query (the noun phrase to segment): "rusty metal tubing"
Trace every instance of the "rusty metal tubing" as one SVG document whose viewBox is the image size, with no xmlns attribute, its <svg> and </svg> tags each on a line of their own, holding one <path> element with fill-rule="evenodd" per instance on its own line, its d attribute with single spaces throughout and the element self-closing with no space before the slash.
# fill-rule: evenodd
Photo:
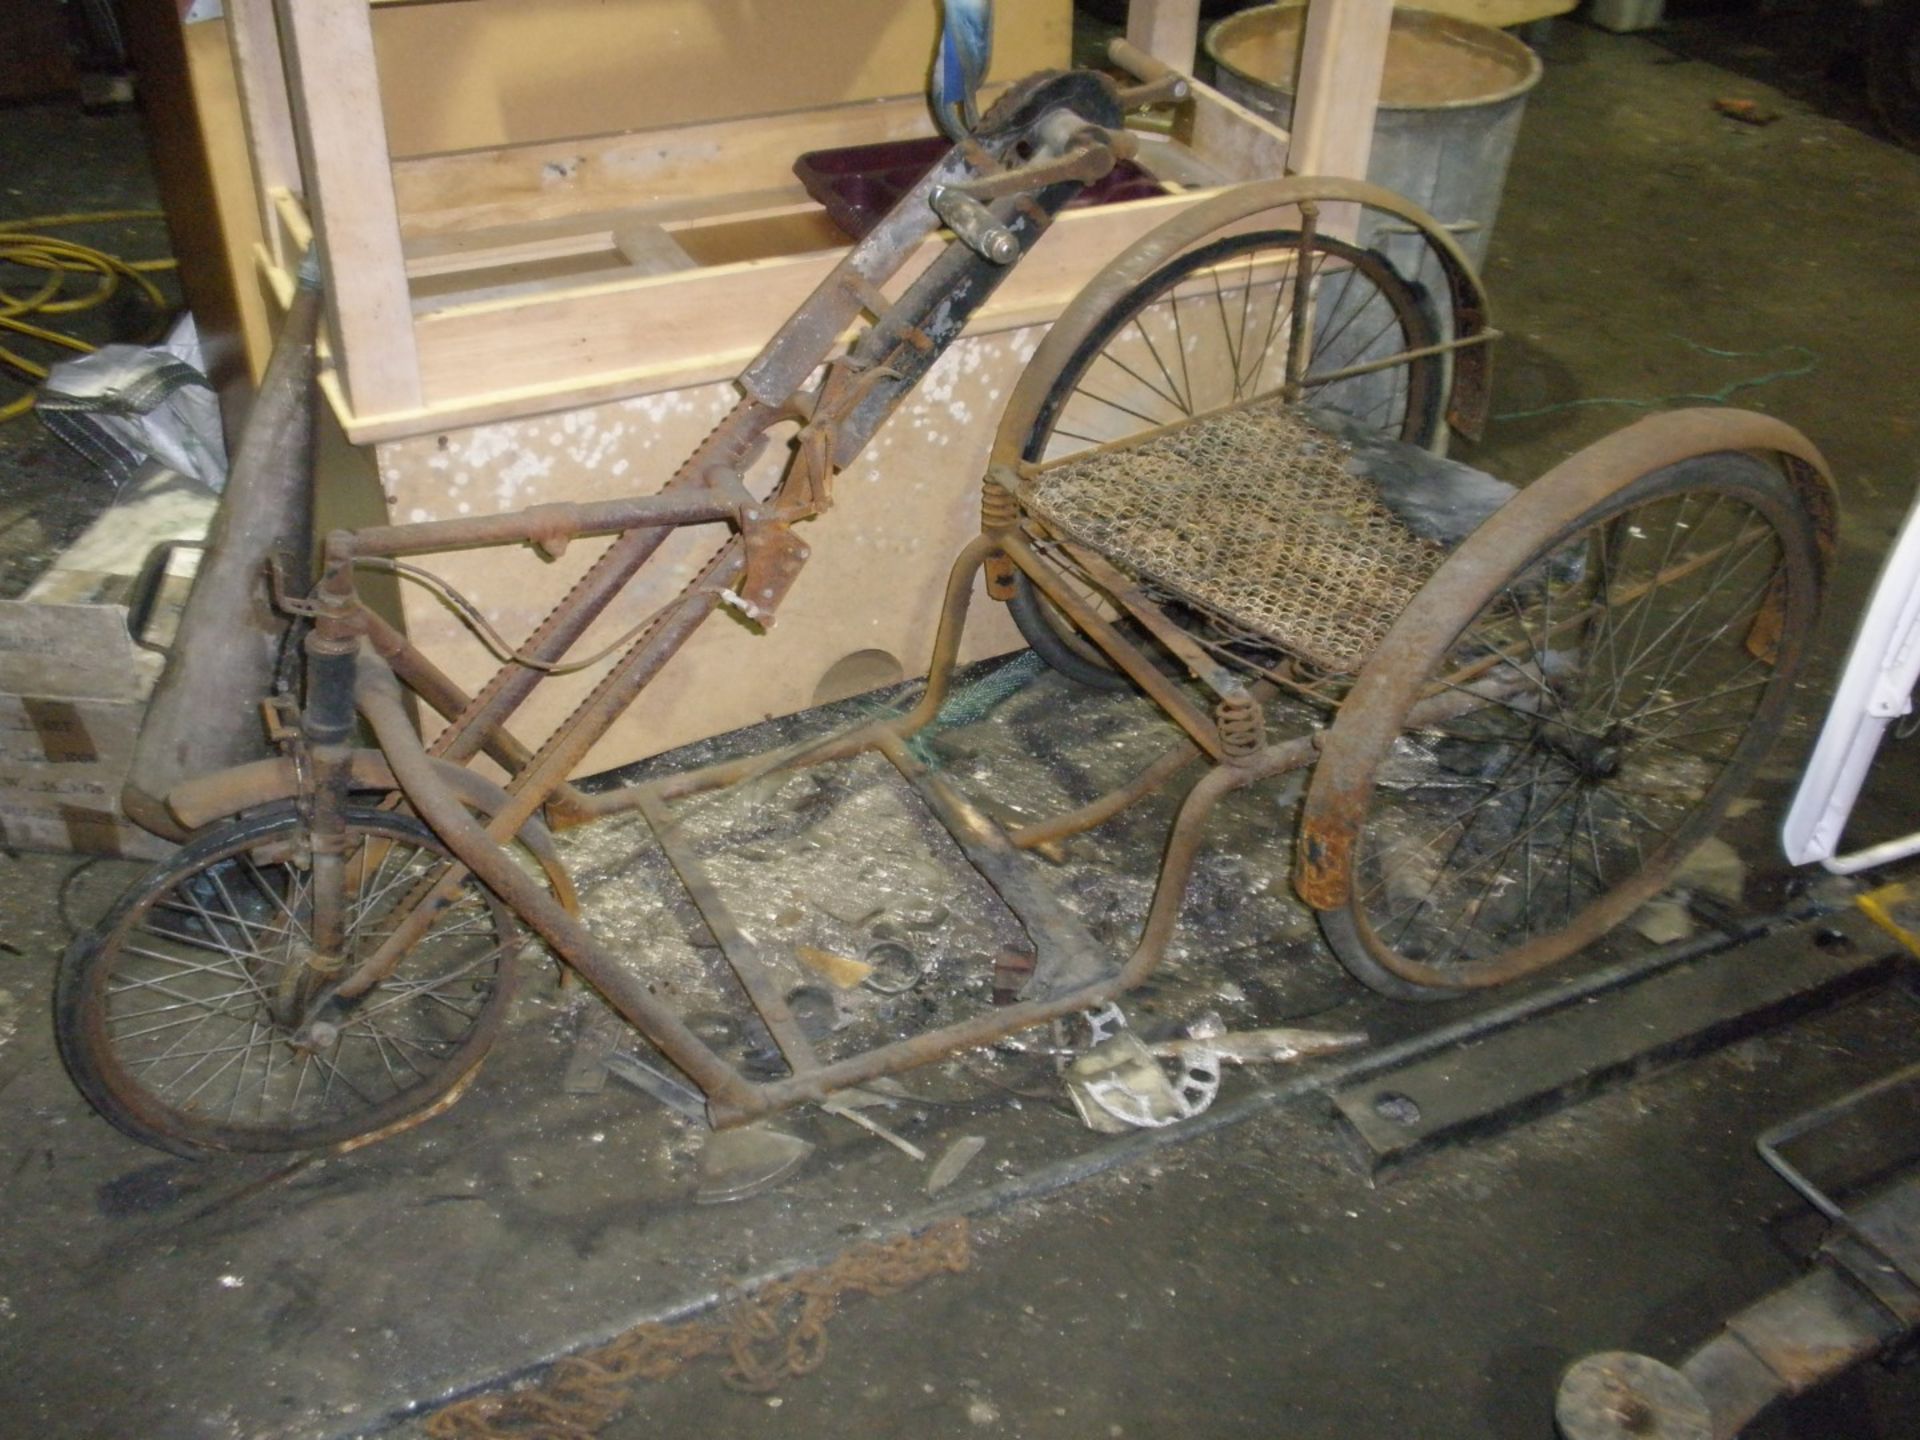
<svg viewBox="0 0 1920 1440">
<path fill-rule="evenodd" d="M 1489 329 L 1487 294 L 1457 241 L 1431 216 L 1402 197 L 1366 182 L 1330 177 L 1292 177 L 1237 186 L 1191 208 L 1136 241 L 1084 287 L 1049 330 L 1011 394 L 994 441 L 990 462 L 1016 470 L 1054 378 L 1104 317 L 1129 292 L 1173 256 L 1227 226 L 1262 212 L 1314 201 L 1360 203 L 1388 212 L 1415 226 L 1434 249 L 1446 275 L 1456 323 L 1453 406 L 1448 418 L 1464 435 L 1478 435 L 1490 400 L 1488 346 L 1467 341 Z"/>
<path fill-rule="evenodd" d="M 452 721 L 466 709 L 472 698 L 403 635 L 371 610 L 363 610 L 361 616 L 367 639 L 395 673 L 404 687 L 446 720 Z M 490 729 L 482 743 L 482 751 L 510 774 L 516 774 L 532 762 L 532 753 L 506 730 Z M 549 802 L 549 822 L 560 829 L 583 821 L 578 811 L 583 795 L 570 783 L 560 785 Z"/>
<path fill-rule="evenodd" d="M 1163 786 L 1202 753 L 1191 740 L 1182 739 L 1127 783 L 1072 811 L 1010 830 L 1009 838 L 1016 848 L 1032 850 L 1097 827 Z"/>
<path fill-rule="evenodd" d="M 966 147 L 954 147 L 840 261 L 812 297 L 784 323 L 738 379 L 743 389 L 762 403 L 777 407 L 805 383 L 821 357 L 863 310 L 862 291 L 890 279 L 941 225 L 929 202 L 934 188 L 954 184 L 978 174 L 965 156 Z M 1008 135 L 1006 145 L 1019 137 Z"/>
<path fill-rule="evenodd" d="M 645 527 L 691 525 L 729 520 L 735 512 L 736 500 L 699 485 L 601 502 L 543 504 L 496 514 L 365 528 L 348 533 L 347 553 L 355 557 L 390 557 L 529 542 L 546 547 L 565 544 L 569 540 Z"/>
<path fill-rule="evenodd" d="M 1175 921 L 1206 818 L 1220 797 L 1251 782 L 1312 762 L 1313 737 L 1302 737 L 1267 751 L 1259 767 L 1215 767 L 1191 788 L 1169 839 L 1167 855 L 1147 923 L 1129 961 L 1114 977 L 1039 1001 L 1023 1002 L 949 1027 L 908 1038 L 826 1065 L 819 1070 L 756 1087 L 756 1101 L 770 1110 L 822 1098 L 839 1089 L 920 1065 L 957 1051 L 989 1044 L 1025 1029 L 1104 1003 L 1140 983 L 1160 962 Z M 741 1118 L 718 1104 L 711 1107 L 716 1124 L 737 1123 Z"/>
<path fill-rule="evenodd" d="M 1255 782 L 1314 764 L 1318 733 L 1305 735 L 1266 748 L 1246 762 L 1216 765 L 1196 781 L 1184 798 L 1169 835 L 1148 916 L 1134 950 L 1120 973 L 1122 990 L 1141 984 L 1160 962 L 1179 915 L 1208 816 L 1221 797 Z"/>
<path fill-rule="evenodd" d="M 1193 704 L 1137 647 L 1131 644 L 1060 577 L 1055 567 L 1033 549 L 1025 537 L 1013 531 L 996 538 L 997 547 L 1084 633 L 1211 757 L 1224 758 L 1213 717 Z"/>
<path fill-rule="evenodd" d="M 701 1088 L 712 1100 L 748 1112 L 765 1108 L 750 1084 L 649 993 L 647 980 L 631 971 L 520 867 L 468 810 L 414 734 L 392 671 L 368 648 L 360 656 L 356 697 L 398 784 L 414 809 L 458 859 Z"/>
<path fill-rule="evenodd" d="M 509 781 L 510 804 L 490 819 L 485 831 L 496 844 L 509 838 L 535 814 L 624 709 L 719 603 L 720 590 L 737 578 L 744 566 L 742 541 L 736 536 L 715 555 L 698 581 L 656 619 L 653 625 L 620 657 L 568 719 L 549 738 L 531 764 Z M 406 912 L 394 922 L 379 946 L 342 982 L 339 993 L 351 999 L 385 978 L 405 953 L 424 936 L 438 910 L 451 900 L 465 873 L 454 865 L 438 882 L 407 903 Z M 378 659 L 368 647 L 362 657 Z"/>
<path fill-rule="evenodd" d="M 833 349 L 842 331 L 857 318 L 864 302 L 859 297 L 897 272 L 939 224 L 924 198 L 932 185 L 974 173 L 958 150 L 939 163 L 831 272 L 742 373 L 739 382 L 747 395 L 663 487 L 663 492 L 706 485 L 708 472 L 716 466 L 739 472 L 765 431 L 784 417 L 788 401 Z M 522 646 L 522 652 L 542 662 L 558 661 L 655 553 L 672 529 L 649 527 L 626 531 L 602 554 Z M 458 761 L 478 752 L 487 732 L 504 724 L 539 684 L 541 672 L 509 662 L 501 667 L 468 707 L 434 743 L 433 752 Z"/>
<path fill-rule="evenodd" d="M 642 789 L 638 808 L 691 900 L 710 929 L 741 988 L 761 1018 L 794 1074 L 818 1068 L 819 1062 L 811 1042 L 790 1008 L 776 976 L 767 967 L 756 941 L 737 925 L 700 859 L 683 842 L 680 822 L 665 802 Z"/>
<path fill-rule="evenodd" d="M 1192 677 L 1222 699 L 1243 694 L 1245 688 L 1241 676 L 1196 642 L 1192 635 L 1171 620 L 1137 583 L 1091 548 L 1065 541 L 1061 542 L 1088 576 L 1104 591 L 1131 614 L 1165 649 L 1184 664 Z"/>
<path fill-rule="evenodd" d="M 559 661 L 667 539 L 674 527 L 645 527 L 624 532 L 598 557 L 519 649 L 530 658 L 547 663 Z M 433 753 L 458 762 L 472 757 L 545 678 L 544 671 L 510 661 L 502 664 L 461 714 L 434 740 Z M 710 467 L 743 464 L 763 432 L 780 418 L 777 410 L 749 400 L 740 402 L 684 463 L 662 490 L 702 485 Z"/>
<path fill-rule="evenodd" d="M 251 810 L 300 798 L 299 772 L 291 759 L 282 757 L 251 763 L 183 784 L 169 794 L 168 805 L 182 826 L 189 831 Z M 558 901 L 571 913 L 580 913 L 574 886 L 546 825 L 532 818 L 517 831 L 514 839 L 526 848 L 544 873 Z M 488 818 L 505 808 L 509 798 L 503 789 L 471 769 L 436 760 L 441 777 L 472 808 Z M 380 750 L 356 749 L 349 760 L 349 791 L 395 792 L 400 788 Z"/>
<path fill-rule="evenodd" d="M 1516 562 L 1638 478 L 1688 458 L 1727 451 L 1769 453 L 1787 461 L 1789 478 L 1821 528 L 1824 551 L 1831 551 L 1833 514 L 1829 473 L 1818 451 L 1797 430 L 1771 417 L 1733 409 L 1689 409 L 1650 416 L 1585 448 L 1518 492 L 1450 555 L 1412 600 L 1362 669 L 1328 733 L 1303 808 L 1294 887 L 1305 902 L 1320 910 L 1340 910 L 1349 899 L 1353 845 L 1371 800 L 1375 768 L 1400 730 L 1433 662 L 1508 578 Z M 1508 977 L 1504 968 L 1487 972 L 1489 984 Z"/>
<path fill-rule="evenodd" d="M 583 810 L 593 818 L 638 809 L 650 798 L 668 802 L 733 786 L 781 769 L 800 768 L 847 758 L 877 746 L 883 733 L 904 737 L 916 733 L 936 717 L 949 692 L 972 595 L 974 576 L 986 558 L 998 552 L 998 538 L 980 535 L 962 549 L 950 571 L 924 689 L 914 708 L 896 719 L 867 722 L 838 733 L 803 741 L 769 754 L 744 756 L 672 775 L 648 785 L 582 795 Z"/>
<path fill-rule="evenodd" d="M 934 186 L 970 178 L 988 163 L 999 163 L 1033 128 L 1024 125 L 983 137 L 982 144 L 956 147 L 931 169 L 822 281 L 738 377 L 745 397 L 663 488 L 663 492 L 708 485 L 714 469 L 740 474 L 764 440 L 764 431 L 789 414 L 789 401 L 837 347 L 841 333 L 857 318 L 868 297 L 915 255 L 938 223 L 926 199 Z M 549 614 L 520 650 L 539 662 L 557 661 L 662 544 L 669 528 L 648 527 L 625 531 Z M 529 666 L 504 664 L 469 706 L 434 743 L 433 752 L 458 761 L 473 756 L 489 730 L 500 727 L 536 687 L 542 675 Z M 926 307 L 903 326 L 903 338 L 910 338 L 928 314 L 946 314 L 956 334 L 965 311 L 952 294 L 928 294 L 929 278 L 946 274 L 939 258 L 864 339 L 885 346 L 889 320 L 918 303 Z M 884 400 L 863 431 L 859 416 L 840 435 L 841 444 L 863 441 L 899 401 L 896 394 Z"/>
</svg>

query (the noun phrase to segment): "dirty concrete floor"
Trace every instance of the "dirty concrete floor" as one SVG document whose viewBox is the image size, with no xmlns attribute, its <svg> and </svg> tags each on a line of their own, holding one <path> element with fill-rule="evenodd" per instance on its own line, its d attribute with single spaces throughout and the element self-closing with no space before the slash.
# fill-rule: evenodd
<svg viewBox="0 0 1920 1440">
<path fill-rule="evenodd" d="M 810 1433 L 1544 1437 L 1556 1370 L 1587 1349 L 1625 1346 L 1675 1358 L 1735 1308 L 1791 1277 L 1811 1238 L 1801 1208 L 1751 1156 L 1751 1135 L 1783 1114 L 1912 1058 L 1911 999 L 1891 992 L 1370 1186 L 1321 1102 L 1294 1105 L 982 1220 L 974 1271 L 843 1313 L 825 1367 L 770 1399 L 734 1394 L 710 1365 L 640 1393 L 612 1436 L 773 1429 Z M 66 924 L 100 910 L 128 872 L 25 855 L 6 859 L 0 1078 L 15 1116 L 0 1164 L 10 1217 L 0 1244 L 0 1395 L 21 1430 L 46 1436 L 334 1434 L 374 1427 L 394 1400 L 473 1382 L 801 1253 L 828 1254 L 867 1225 L 922 1209 L 921 1170 L 839 1121 L 795 1120 L 823 1152 L 779 1193 L 722 1210 L 688 1206 L 693 1136 L 615 1087 L 590 1098 L 560 1093 L 579 1004 L 537 989 L 469 1098 L 439 1121 L 365 1151 L 300 1166 L 171 1163 L 121 1140 L 88 1114 L 56 1071 L 44 1023 L 48 968 Z M 1804 427 L 1833 460 L 1848 502 L 1832 658 L 1911 491 L 1916 413 L 1913 239 L 1920 161 L 1753 81 L 1654 45 L 1567 25 L 1556 30 L 1516 160 L 1489 273 L 1505 344 L 1495 410 L 1508 416 L 1468 458 L 1518 479 L 1639 414 L 1633 405 L 1558 407 L 1595 396 L 1649 402 L 1805 366 L 1813 370 L 1741 391 L 1739 400 Z M 915 1079 L 930 1104 L 887 1115 L 930 1150 L 975 1129 L 991 1139 L 963 1191 L 1041 1175 L 1094 1143 L 1056 1111 L 1043 1069 L 1001 1062 Z M 1210 906 L 1194 959 L 1234 949 L 1234 1003 L 1267 1020 L 1313 1015 L 1391 1035 L 1435 1020 L 1361 995 L 1302 929 L 1260 954 L 1241 945 L 1226 905 Z M 1771 1423 L 1768 1435 L 1863 1440 L 1920 1434 L 1917 1375 L 1868 1372 Z M 1084 727 L 1124 738 L 1127 715 L 1040 681 L 1008 709 L 1078 714 Z M 1771 804 L 1738 837 L 1753 867 L 1748 903 L 1764 907 L 1789 881 L 1771 853 Z M 686 941 L 684 918 L 658 900 L 619 901 L 603 874 L 598 886 L 640 941 Z M 1757 131 L 1713 115 L 1709 102 L 1731 90 L 1777 104 L 1785 118 Z M 1863 827 L 1900 825 L 1910 757 L 1895 753 Z M 1777 801 L 1816 722 L 1823 675 L 1769 778 Z M 1246 874 L 1221 871 L 1215 889 L 1227 901 Z"/>
</svg>

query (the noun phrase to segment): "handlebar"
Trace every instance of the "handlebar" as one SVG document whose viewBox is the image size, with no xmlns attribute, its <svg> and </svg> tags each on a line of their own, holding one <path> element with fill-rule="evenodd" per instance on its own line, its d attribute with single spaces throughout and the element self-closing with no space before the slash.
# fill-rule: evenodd
<svg viewBox="0 0 1920 1440">
<path fill-rule="evenodd" d="M 1138 86 L 1122 88 L 1118 94 L 1123 107 L 1130 110 L 1153 104 L 1184 100 L 1190 97 L 1191 88 L 1187 77 L 1123 38 L 1114 38 L 1108 46 L 1108 60 L 1115 66 L 1142 83 Z"/>
<path fill-rule="evenodd" d="M 934 187 L 928 197 L 930 205 L 955 236 L 981 257 L 997 265 L 1011 265 L 1022 253 L 1018 238 L 987 208 L 990 201 L 1033 192 L 1069 180 L 1089 185 L 1107 176 L 1119 162 L 1138 153 L 1138 143 L 1129 132 L 1096 124 L 1065 108 L 1046 115 L 1035 128 L 1039 157 L 1011 169 Z M 1122 109 L 1186 99 L 1190 93 L 1189 79 L 1122 38 L 1109 44 L 1111 63 L 1143 83 L 1116 89 L 1115 97 Z"/>
</svg>

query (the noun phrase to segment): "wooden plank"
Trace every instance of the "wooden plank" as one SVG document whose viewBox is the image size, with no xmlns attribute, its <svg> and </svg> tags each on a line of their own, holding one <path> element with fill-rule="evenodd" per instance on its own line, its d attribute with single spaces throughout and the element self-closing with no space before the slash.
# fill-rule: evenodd
<svg viewBox="0 0 1920 1440">
<path fill-rule="evenodd" d="M 1288 169 L 1291 173 L 1365 179 L 1387 51 L 1393 0 L 1311 0 L 1305 21 Z"/>
<path fill-rule="evenodd" d="M 24 767 L 49 767 L 63 774 L 83 775 L 100 765 L 116 766 L 123 776 L 145 709 L 144 701 L 69 699 L 0 693 L 0 787 L 16 785 Z M 110 777 L 117 788 L 120 776 Z"/>
<path fill-rule="evenodd" d="M 278 264 L 291 268 L 299 260 L 279 249 L 279 233 L 273 198 L 275 192 L 303 193 L 297 146 L 273 0 L 226 0 L 227 36 L 239 101 L 242 124 L 251 156 L 256 199 L 261 228 Z"/>
<path fill-rule="evenodd" d="M 756 261 L 452 308 L 417 317 L 424 394 L 431 407 L 453 409 L 545 394 L 550 404 L 602 373 L 651 374 L 657 389 L 736 373 L 837 263 L 839 251 Z M 1069 212 L 1008 280 L 976 320 L 976 328 L 993 328 L 997 316 L 1053 305 L 1054 313 L 1126 244 L 1194 203 L 1204 191 L 1094 210 Z M 939 240 L 929 240 L 901 278 L 917 273 L 941 249 Z M 555 375 L 555 354 L 566 356 L 565 375 Z M 378 415 L 358 413 L 359 423 Z"/>
<path fill-rule="evenodd" d="M 138 700 L 152 683 L 151 669 L 140 664 L 126 630 L 126 611 L 121 607 L 85 604 L 46 604 L 0 599 L 0 692 L 68 699 Z"/>
<path fill-rule="evenodd" d="M 1286 131 L 1211 87 L 1195 81 L 1191 83 L 1192 100 L 1184 119 L 1185 137 L 1193 152 L 1204 157 L 1230 179 L 1243 181 L 1277 178 L 1284 175 L 1292 141 Z"/>
<path fill-rule="evenodd" d="M 1133 44 L 1182 73 L 1191 73 L 1194 66 L 1198 35 L 1199 0 L 1131 0 L 1128 11 L 1126 38 Z"/>
<path fill-rule="evenodd" d="M 911 97 L 674 127 L 637 134 L 602 135 L 567 141 L 401 160 L 394 166 L 394 185 L 402 228 L 408 238 L 632 208 L 636 206 L 794 186 L 793 164 L 797 155 L 819 149 L 924 137 L 935 132 L 923 97 Z"/>
<path fill-rule="evenodd" d="M 104 783 L 86 786 L 81 793 L 57 793 L 0 786 L 0 839 L 8 848 L 153 860 L 167 858 L 176 848 L 132 824 L 117 809 L 118 780 L 108 795 Z"/>
<path fill-rule="evenodd" d="M 664 227 L 658 223 L 644 222 L 624 225 L 613 233 L 614 243 L 619 252 L 632 266 L 646 274 L 672 273 L 697 268 L 697 263 Z"/>
<path fill-rule="evenodd" d="M 374 410 L 417 407 L 421 394 L 419 368 L 412 330 L 397 212 L 365 0 L 277 0 L 281 35 L 286 46 L 292 110 L 306 186 L 307 211 L 319 243 L 330 329 L 346 392 L 356 407 Z"/>
<path fill-rule="evenodd" d="M 284 270 L 295 272 L 313 240 L 312 226 L 301 199 L 285 189 L 275 189 L 270 195 L 274 226 L 270 252 L 277 257 L 275 263 Z"/>
</svg>

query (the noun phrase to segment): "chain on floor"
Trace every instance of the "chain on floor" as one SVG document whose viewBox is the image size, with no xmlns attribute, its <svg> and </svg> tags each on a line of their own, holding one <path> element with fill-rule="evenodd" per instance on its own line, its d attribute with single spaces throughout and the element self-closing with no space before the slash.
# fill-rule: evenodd
<svg viewBox="0 0 1920 1440">
<path fill-rule="evenodd" d="M 426 1420 L 424 1428 L 431 1440 L 591 1440 L 624 1409 L 636 1380 L 667 1380 L 693 1360 L 724 1352 L 728 1357 L 727 1384 L 749 1393 L 769 1393 L 785 1379 L 810 1373 L 823 1363 L 828 1349 L 827 1328 L 845 1296 L 891 1296 L 937 1275 L 965 1272 L 971 1261 L 970 1229 L 964 1217 L 935 1224 L 920 1233 L 853 1247 L 826 1265 L 771 1282 L 751 1294 L 737 1294 L 717 1316 L 638 1325 L 605 1345 L 557 1361 L 536 1384 L 517 1390 L 475 1396 L 449 1405 Z"/>
</svg>

